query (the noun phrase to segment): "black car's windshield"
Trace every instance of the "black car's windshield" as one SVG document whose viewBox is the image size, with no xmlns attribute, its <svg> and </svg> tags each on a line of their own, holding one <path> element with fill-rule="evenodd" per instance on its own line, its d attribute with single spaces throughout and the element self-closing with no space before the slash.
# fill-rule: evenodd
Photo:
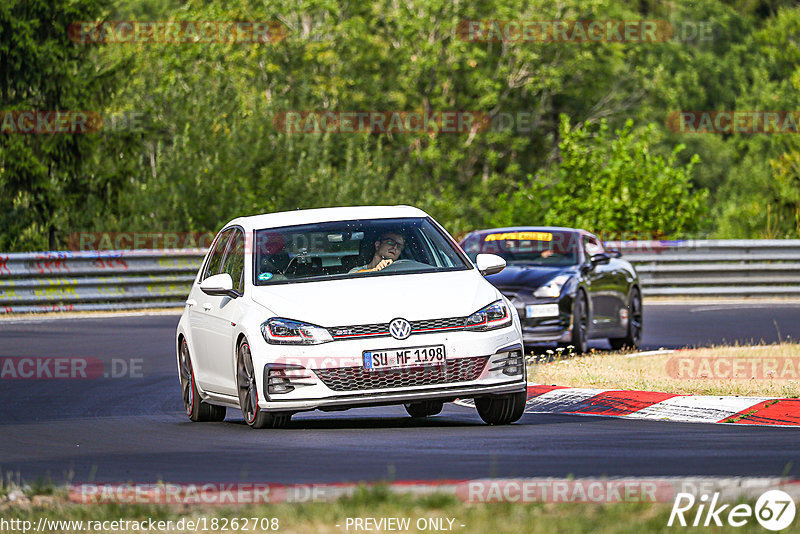
<svg viewBox="0 0 800 534">
<path fill-rule="evenodd" d="M 462 246 L 472 261 L 476 261 L 476 256 L 481 253 L 495 254 L 504 258 L 509 265 L 520 264 L 551 266 L 565 266 L 578 264 L 579 254 L 579 236 L 573 232 L 555 231 L 505 231 L 496 233 L 478 234 L 472 234 L 463 242 Z"/>
<path fill-rule="evenodd" d="M 255 231 L 255 285 L 265 285 L 284 282 L 371 276 L 415 272 L 435 272 L 471 268 L 454 245 L 428 218 L 403 218 L 399 219 L 377 219 L 328 222 Z"/>
</svg>

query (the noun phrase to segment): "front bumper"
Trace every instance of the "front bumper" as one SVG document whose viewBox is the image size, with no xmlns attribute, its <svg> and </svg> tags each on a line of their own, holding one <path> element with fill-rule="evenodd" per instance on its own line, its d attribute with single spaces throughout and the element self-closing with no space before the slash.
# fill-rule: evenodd
<svg viewBox="0 0 800 534">
<path fill-rule="evenodd" d="M 522 297 L 521 292 L 502 291 L 515 307 L 519 315 L 522 329 L 522 336 L 525 344 L 540 343 L 567 342 L 571 341 L 573 295 L 567 293 L 563 294 L 557 299 L 550 298 Z M 558 315 L 545 317 L 528 317 L 527 306 L 545 305 L 556 304 L 558 308 Z"/>
<path fill-rule="evenodd" d="M 414 335 L 402 341 L 389 338 L 337 341 L 315 346 L 280 346 L 281 358 L 274 358 L 275 346 L 262 345 L 253 353 L 255 368 L 263 371 L 258 403 L 261 409 L 273 412 L 346 409 L 356 407 L 375 406 L 432 400 L 450 401 L 456 399 L 505 394 L 525 391 L 527 386 L 523 352 L 518 326 L 514 326 L 487 332 L 460 331 L 443 334 Z M 366 371 L 363 367 L 363 351 L 408 349 L 426 345 L 445 345 L 447 362 L 444 366 L 395 368 L 390 370 Z M 344 355 L 335 359 L 332 354 Z"/>
<path fill-rule="evenodd" d="M 445 402 L 460 399 L 494 395 L 508 394 L 526 391 L 527 383 L 523 378 L 512 383 L 487 386 L 478 385 L 464 386 L 447 386 L 415 391 L 411 390 L 405 390 L 394 392 L 365 392 L 334 396 L 321 399 L 272 401 L 265 403 L 259 402 L 260 407 L 268 411 L 307 411 L 317 409 L 334 411 L 360 407 L 380 406 L 424 401 L 429 400 L 439 400 Z"/>
</svg>

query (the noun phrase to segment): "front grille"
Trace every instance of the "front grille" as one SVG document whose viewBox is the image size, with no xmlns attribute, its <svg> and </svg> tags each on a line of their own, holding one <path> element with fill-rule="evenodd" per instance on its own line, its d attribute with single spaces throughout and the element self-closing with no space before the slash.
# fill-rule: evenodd
<svg viewBox="0 0 800 534">
<path fill-rule="evenodd" d="M 423 330 L 430 330 L 453 329 L 460 327 L 463 328 L 467 317 L 457 317 L 455 318 L 435 319 L 431 320 L 413 321 L 410 322 L 412 328 L 412 332 Z"/>
<path fill-rule="evenodd" d="M 377 324 L 372 324 L 348 326 L 340 326 L 328 328 L 334 340 L 347 339 L 351 339 L 361 337 L 374 337 L 389 336 L 389 323 L 379 323 Z M 413 334 L 431 333 L 443 330 L 459 330 L 464 328 L 466 317 L 447 318 L 415 321 L 410 321 Z"/>
<path fill-rule="evenodd" d="M 480 376 L 488 361 L 488 356 L 475 357 L 447 360 L 445 365 L 441 366 L 406 368 L 376 371 L 367 371 L 360 367 L 348 367 L 313 370 L 327 387 L 334 391 L 346 391 L 365 390 L 419 386 L 470 381 L 475 380 Z"/>
<path fill-rule="evenodd" d="M 371 324 L 351 326 L 343 326 L 330 328 L 328 329 L 334 338 L 348 338 L 364 336 L 381 335 L 389 335 L 389 330 L 387 322 L 382 324 Z"/>
</svg>

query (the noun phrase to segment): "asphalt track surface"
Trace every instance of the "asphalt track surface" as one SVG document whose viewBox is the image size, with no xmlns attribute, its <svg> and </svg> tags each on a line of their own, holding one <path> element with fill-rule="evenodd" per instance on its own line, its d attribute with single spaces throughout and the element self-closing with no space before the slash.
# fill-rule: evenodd
<svg viewBox="0 0 800 534">
<path fill-rule="evenodd" d="M 484 426 L 473 409 L 449 404 L 439 416 L 423 421 L 412 420 L 401 407 L 382 407 L 329 413 L 315 412 L 296 415 L 288 429 L 254 431 L 246 426 L 237 410 L 229 409 L 225 423 L 193 424 L 183 414 L 172 346 L 177 316 L 152 316 L 0 322 L 0 357 L 62 356 L 141 361 L 141 377 L 82 380 L 0 380 L 0 472 L 31 481 L 41 476 L 62 482 L 257 482 L 296 483 L 552 476 L 800 476 L 800 429 L 680 423 L 527 413 L 518 424 L 502 427 Z M 800 339 L 800 304 L 645 305 L 644 349 L 675 348 L 727 343 Z"/>
</svg>

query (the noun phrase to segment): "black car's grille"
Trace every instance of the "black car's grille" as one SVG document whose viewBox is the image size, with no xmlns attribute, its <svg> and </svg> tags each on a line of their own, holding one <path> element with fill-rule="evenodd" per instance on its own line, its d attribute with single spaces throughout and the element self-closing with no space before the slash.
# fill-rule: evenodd
<svg viewBox="0 0 800 534">
<path fill-rule="evenodd" d="M 367 371 L 360 367 L 348 367 L 313 370 L 327 387 L 334 391 L 351 391 L 407 387 L 470 381 L 475 380 L 480 376 L 488 361 L 489 356 L 449 359 L 445 365 L 439 366 L 408 368 L 374 371 Z"/>
<path fill-rule="evenodd" d="M 347 339 L 351 339 L 361 337 L 372 337 L 389 336 L 389 323 L 380 323 L 378 324 L 372 324 L 348 326 L 340 326 L 328 328 L 334 340 Z M 410 321 L 413 334 L 431 333 L 444 330 L 459 330 L 464 328 L 466 317 L 456 317 L 452 318 L 448 318 L 414 321 Z"/>
</svg>

